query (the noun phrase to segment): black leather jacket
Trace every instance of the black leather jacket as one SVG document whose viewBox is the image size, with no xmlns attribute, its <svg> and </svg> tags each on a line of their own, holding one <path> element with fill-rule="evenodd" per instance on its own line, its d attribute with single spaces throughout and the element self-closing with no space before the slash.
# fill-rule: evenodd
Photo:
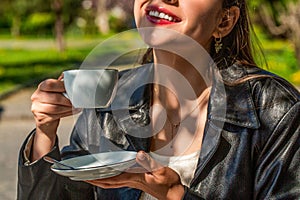
<svg viewBox="0 0 300 200">
<path fill-rule="evenodd" d="M 234 65 L 221 72 L 224 81 L 216 81 L 213 85 L 210 98 L 204 138 L 198 163 L 190 188 L 185 187 L 185 199 L 300 199 L 300 112 L 299 92 L 284 80 L 258 68 L 247 68 L 238 65 Z M 141 127 L 149 122 L 149 116 L 150 88 L 146 86 L 138 89 L 132 96 L 129 103 L 130 117 L 121 114 L 116 118 L 112 115 L 116 113 L 122 113 L 122 106 L 111 112 L 112 108 L 97 110 L 92 109 L 84 110 L 73 130 L 69 145 L 60 152 L 57 144 L 48 155 L 57 159 L 62 159 L 94 152 L 121 149 L 138 151 L 142 150 L 149 151 L 149 140 L 132 136 L 126 133 L 141 131 L 132 124 L 132 120 Z M 71 181 L 67 178 L 55 174 L 49 169 L 50 165 L 42 159 L 28 166 L 24 165 L 24 150 L 27 140 L 26 140 L 20 151 L 18 175 L 18 199 L 138 199 L 141 193 L 139 190 L 128 188 L 106 190 L 94 187 L 82 182 Z M 135 69 L 123 73 L 119 83 L 120 94 L 115 98 L 121 98 L 128 85 L 136 83 L 142 79 L 151 78 L 152 68 L 148 66 Z M 234 82 L 248 75 L 258 76 L 237 84 L 223 84 L 226 82 Z"/>
</svg>

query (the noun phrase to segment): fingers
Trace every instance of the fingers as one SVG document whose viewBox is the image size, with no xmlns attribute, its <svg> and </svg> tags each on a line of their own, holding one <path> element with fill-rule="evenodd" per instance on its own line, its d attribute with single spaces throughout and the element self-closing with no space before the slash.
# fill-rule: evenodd
<svg viewBox="0 0 300 200">
<path fill-rule="evenodd" d="M 138 171 L 131 173 L 123 173 L 117 176 L 104 179 L 92 180 L 86 182 L 99 187 L 104 188 L 112 188 L 129 187 L 138 189 L 146 192 L 159 199 L 174 199 L 173 197 L 174 195 L 180 197 L 182 196 L 184 190 L 180 180 L 179 175 L 175 171 L 168 167 L 164 167 L 153 159 L 149 155 L 142 151 L 137 154 L 136 160 L 139 165 L 144 169 L 144 173 L 138 173 Z"/>
<path fill-rule="evenodd" d="M 53 79 L 48 79 L 44 81 L 39 84 L 38 89 L 42 91 L 53 92 L 61 92 L 59 93 L 65 92 L 64 82 L 58 79 L 59 80 Z M 62 79 L 61 77 L 60 79 Z"/>
<path fill-rule="evenodd" d="M 172 170 L 168 171 L 168 168 L 163 168 L 159 170 L 152 173 L 123 173 L 117 176 L 103 179 L 90 180 L 84 181 L 90 184 L 106 189 L 115 188 L 127 187 L 134 188 L 144 191 L 159 199 L 175 199 L 173 198 L 168 198 L 169 194 L 175 194 L 173 190 L 177 191 L 176 187 L 177 188 L 183 188 L 180 182 L 178 175 Z"/>
<path fill-rule="evenodd" d="M 34 113 L 34 116 L 37 124 L 41 125 L 42 124 L 47 124 L 52 122 L 53 121 L 66 117 L 73 115 L 74 115 L 80 112 L 79 108 L 74 110 L 70 111 L 67 111 L 63 113 L 56 114 L 52 114 L 37 112 Z"/>
<path fill-rule="evenodd" d="M 61 81 L 63 80 L 64 76 L 63 72 L 59 77 L 58 80 Z"/>
<path fill-rule="evenodd" d="M 68 106 L 56 104 L 56 102 L 52 103 L 46 102 L 40 102 L 38 101 L 32 105 L 32 110 L 34 111 L 38 111 L 42 113 L 44 112 L 42 111 L 47 111 L 47 113 L 52 114 L 62 114 L 70 111 L 70 106 Z"/>
<path fill-rule="evenodd" d="M 34 116 L 36 121 L 37 127 L 41 127 L 46 125 L 49 126 L 53 121 L 53 124 L 57 124 L 56 120 L 58 120 L 61 118 L 69 116 L 76 114 L 81 111 L 78 109 L 74 109 L 71 103 L 62 93 L 65 92 L 64 84 L 61 80 L 49 79 L 40 83 L 37 89 L 31 97 L 32 103 L 31 110 Z"/>
<path fill-rule="evenodd" d="M 50 108 L 55 106 L 70 107 L 72 106 L 69 100 L 67 98 L 66 99 L 62 93 L 46 92 L 37 90 L 31 97 L 31 99 L 32 103 L 37 104 L 36 107 L 46 107 L 47 105 L 51 106 Z"/>
<path fill-rule="evenodd" d="M 136 158 L 137 163 L 141 165 L 148 173 L 145 173 L 144 176 L 145 181 L 149 183 L 165 184 L 169 184 L 170 182 L 174 182 L 179 183 L 177 182 L 181 180 L 180 179 L 177 173 L 172 169 L 168 167 L 164 166 L 158 162 L 154 160 L 151 156 L 146 153 L 142 151 L 139 151 L 137 155 L 137 160 Z"/>
<path fill-rule="evenodd" d="M 149 155 L 143 151 L 139 151 L 137 154 L 136 159 L 137 163 L 141 166 L 148 172 L 152 172 L 157 170 L 163 167 L 160 163 L 157 162 Z"/>
<path fill-rule="evenodd" d="M 69 100 L 62 95 L 63 91 L 64 93 L 65 91 L 64 85 L 62 81 L 52 79 L 48 79 L 39 84 L 38 88 L 33 94 L 31 97 L 32 102 L 38 102 L 51 104 L 56 105 L 71 106 L 71 104 Z"/>
<path fill-rule="evenodd" d="M 100 187 L 104 189 L 112 189 L 124 187 L 126 186 L 124 184 L 112 183 L 104 183 L 98 180 L 93 180 L 89 181 L 84 181 L 90 184 L 95 185 L 95 186 Z"/>
<path fill-rule="evenodd" d="M 99 187 L 107 189 L 108 188 L 119 188 L 124 187 L 141 188 L 144 182 L 143 179 L 143 174 L 139 174 L 135 173 L 134 174 L 128 173 L 122 173 L 120 175 L 108 178 L 92 180 L 88 180 L 84 182 L 86 182 Z"/>
</svg>

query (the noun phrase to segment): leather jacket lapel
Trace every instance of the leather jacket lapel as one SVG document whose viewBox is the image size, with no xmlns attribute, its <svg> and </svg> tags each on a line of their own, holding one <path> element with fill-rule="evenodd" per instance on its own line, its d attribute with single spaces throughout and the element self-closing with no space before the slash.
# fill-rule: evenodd
<svg viewBox="0 0 300 200">
<path fill-rule="evenodd" d="M 107 138 L 115 142 L 120 141 L 122 143 L 121 146 L 127 146 L 129 150 L 139 151 L 140 150 L 148 151 L 150 147 L 150 139 L 152 134 L 150 125 L 150 118 L 149 111 L 151 99 L 151 85 L 150 85 L 153 81 L 153 69 L 152 64 L 149 64 L 136 68 L 120 72 L 117 89 L 116 95 L 112 102 L 110 108 L 98 109 L 98 113 L 107 113 L 104 115 L 111 115 L 111 120 L 114 120 L 115 126 L 119 128 L 123 134 L 119 134 L 117 141 L 112 138 Z M 129 146 L 125 144 L 128 142 Z M 105 116 L 101 118 L 104 119 Z"/>
</svg>

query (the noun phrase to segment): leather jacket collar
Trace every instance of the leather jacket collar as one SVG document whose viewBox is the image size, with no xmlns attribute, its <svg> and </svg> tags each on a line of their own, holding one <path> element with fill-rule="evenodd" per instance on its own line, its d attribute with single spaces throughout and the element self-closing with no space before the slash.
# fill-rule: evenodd
<svg viewBox="0 0 300 200">
<path fill-rule="evenodd" d="M 124 147 L 130 147 L 137 151 L 142 149 L 147 151 L 149 147 L 151 135 L 151 129 L 148 125 L 150 121 L 149 112 L 151 100 L 151 83 L 153 83 L 153 65 L 149 64 L 136 68 L 121 72 L 116 96 L 110 107 L 106 109 L 100 109 L 99 112 L 112 112 L 114 119 L 119 127 L 124 131 L 124 135 L 127 139 L 117 142 L 115 138 L 107 137 L 118 143 Z M 249 82 L 247 81 L 231 86 L 226 83 L 232 83 L 248 75 L 248 72 L 242 67 L 238 65 L 234 65 L 219 72 L 215 72 L 214 80 L 210 97 L 208 109 L 208 116 L 206 125 L 205 138 L 202 151 L 202 156 L 204 156 L 212 151 L 213 146 L 216 146 L 218 140 L 219 134 L 222 130 L 224 123 L 228 123 L 247 128 L 258 128 L 260 124 L 256 112 L 253 100 L 251 94 Z M 212 122 L 215 130 L 207 130 L 212 128 Z M 258 68 L 254 68 L 254 71 L 260 70 Z M 231 102 L 239 102 L 237 105 Z M 211 134 L 207 135 L 208 131 Z M 205 149 L 207 146 L 207 153 Z"/>
<path fill-rule="evenodd" d="M 251 92 L 250 86 L 248 81 L 243 81 L 240 83 L 234 83 L 248 76 L 246 69 L 236 64 L 219 72 L 220 75 L 215 74 L 216 79 L 212 88 L 209 104 L 208 117 L 209 119 L 216 120 L 233 124 L 239 126 L 249 128 L 259 128 L 260 124 L 257 116 L 256 111 L 252 97 Z M 232 102 L 240 102 L 237 104 Z M 258 68 L 255 69 L 258 70 Z"/>
</svg>

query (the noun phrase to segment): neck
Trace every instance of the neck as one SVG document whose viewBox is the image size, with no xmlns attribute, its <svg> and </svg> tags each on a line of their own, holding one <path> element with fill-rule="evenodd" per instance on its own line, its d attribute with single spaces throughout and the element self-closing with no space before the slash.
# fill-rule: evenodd
<svg viewBox="0 0 300 200">
<path fill-rule="evenodd" d="M 154 50 L 155 79 L 154 90 L 153 103 L 162 105 L 166 110 L 167 114 L 170 118 L 174 124 L 180 122 L 188 113 L 200 103 L 199 100 L 207 91 L 211 84 L 207 76 L 208 65 L 200 67 L 194 67 L 191 63 L 177 55 L 161 50 Z"/>
<path fill-rule="evenodd" d="M 153 51 L 155 70 L 155 75 L 156 81 L 162 81 L 162 79 L 167 79 L 169 84 L 165 86 L 167 86 L 176 92 L 184 85 L 185 86 L 184 90 L 188 89 L 192 90 L 195 95 L 198 96 L 208 87 L 211 86 L 211 76 L 209 73 L 210 66 L 209 65 L 210 60 L 204 56 L 199 55 L 195 55 L 191 56 L 193 54 L 192 50 L 187 52 L 183 55 L 177 54 L 163 50 L 158 49 L 154 49 Z M 181 57 L 187 55 L 189 57 Z M 189 96 L 188 98 L 193 98 Z"/>
</svg>

